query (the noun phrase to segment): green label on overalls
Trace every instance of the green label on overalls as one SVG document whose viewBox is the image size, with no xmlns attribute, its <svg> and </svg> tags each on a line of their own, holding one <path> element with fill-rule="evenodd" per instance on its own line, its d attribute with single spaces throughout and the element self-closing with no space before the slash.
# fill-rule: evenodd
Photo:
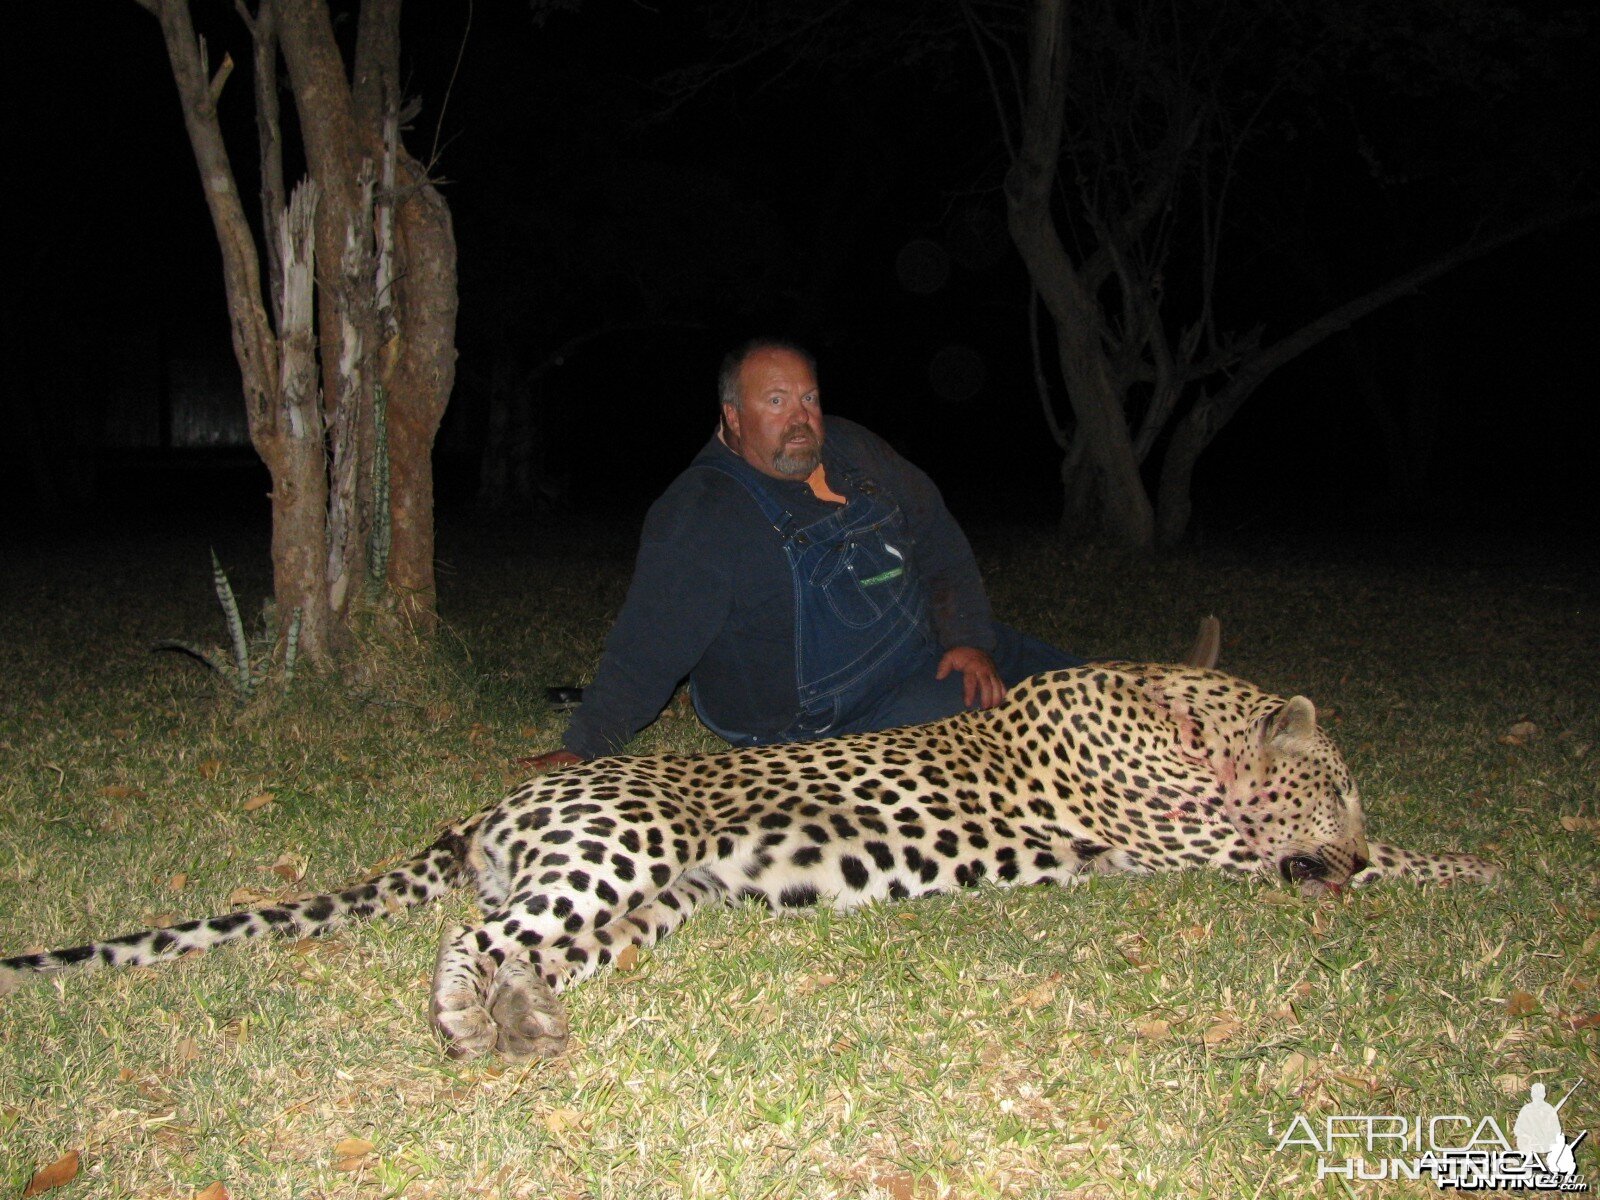
<svg viewBox="0 0 1600 1200">
<path fill-rule="evenodd" d="M 898 567 L 858 582 L 861 587 L 869 587 L 886 582 L 903 574 L 903 568 Z"/>
</svg>

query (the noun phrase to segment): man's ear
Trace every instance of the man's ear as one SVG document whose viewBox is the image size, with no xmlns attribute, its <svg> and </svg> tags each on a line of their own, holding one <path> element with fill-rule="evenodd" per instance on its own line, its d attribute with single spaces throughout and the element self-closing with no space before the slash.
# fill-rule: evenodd
<svg viewBox="0 0 1600 1200">
<path fill-rule="evenodd" d="M 739 409 L 736 405 L 723 404 L 722 409 L 722 415 L 723 427 L 726 434 L 736 440 L 740 437 Z"/>
</svg>

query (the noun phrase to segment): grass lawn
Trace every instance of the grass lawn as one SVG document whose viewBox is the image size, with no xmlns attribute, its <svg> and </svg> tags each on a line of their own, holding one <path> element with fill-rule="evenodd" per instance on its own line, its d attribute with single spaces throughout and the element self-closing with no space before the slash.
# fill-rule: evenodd
<svg viewBox="0 0 1600 1200">
<path fill-rule="evenodd" d="M 1382 887 L 1315 903 L 1272 884 L 1202 875 L 1100 879 L 1071 890 L 994 891 L 789 920 L 749 906 L 705 913 L 627 970 L 606 973 L 567 994 L 575 1048 L 554 1063 L 448 1062 L 426 1027 L 427 984 L 441 927 L 469 912 L 467 896 L 318 943 L 235 947 L 157 969 L 61 976 L 0 999 L 0 1195 L 17 1195 L 40 1168 L 78 1154 L 64 1197 L 893 1197 L 1435 1195 L 1433 1185 L 1319 1178 L 1314 1148 L 1277 1145 L 1301 1113 L 1315 1131 L 1329 1114 L 1493 1117 L 1506 1133 L 1535 1080 L 1557 1098 L 1582 1081 L 1560 1114 L 1589 1181 L 1600 1181 L 1600 592 L 1595 575 L 1524 562 L 1501 568 L 1400 555 L 1380 566 L 1322 553 L 1212 552 L 1147 567 L 1064 557 L 1042 534 L 975 537 L 1000 616 L 1088 655 L 1175 658 L 1205 611 L 1223 619 L 1225 667 L 1273 691 L 1312 696 L 1361 781 L 1372 835 L 1418 849 L 1472 850 L 1505 864 L 1504 879 L 1486 889 Z M 585 538 L 575 529 L 553 537 L 452 532 L 441 539 L 449 666 L 428 668 L 407 688 L 340 697 L 307 679 L 278 711 L 238 707 L 191 661 L 147 652 L 156 640 L 221 641 L 205 540 L 145 538 L 11 556 L 0 599 L 0 954 L 73 943 L 292 891 L 338 886 L 422 844 L 436 826 L 493 798 L 519 775 L 515 758 L 554 745 L 565 720 L 541 704 L 542 685 L 586 679 L 627 582 L 628 535 Z M 218 545 L 242 600 L 264 594 L 264 539 Z M 691 751 L 714 743 L 673 705 L 640 746 Z"/>
</svg>

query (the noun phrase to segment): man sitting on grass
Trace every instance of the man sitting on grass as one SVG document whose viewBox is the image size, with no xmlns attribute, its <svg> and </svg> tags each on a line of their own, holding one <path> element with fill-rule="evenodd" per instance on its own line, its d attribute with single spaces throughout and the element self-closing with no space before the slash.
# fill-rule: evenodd
<svg viewBox="0 0 1600 1200">
<path fill-rule="evenodd" d="M 627 599 L 560 749 L 529 760 L 538 767 L 560 765 L 614 753 L 658 714 L 680 680 L 688 677 L 696 711 L 708 727 L 735 746 L 793 741 L 921 723 L 1001 702 L 1007 687 L 1038 672 L 1081 664 L 1083 660 L 994 621 L 970 545 L 927 476 L 863 427 L 837 417 L 824 425 L 813 357 L 793 343 L 760 338 L 727 355 L 719 374 L 721 424 L 713 437 L 649 510 Z"/>
</svg>

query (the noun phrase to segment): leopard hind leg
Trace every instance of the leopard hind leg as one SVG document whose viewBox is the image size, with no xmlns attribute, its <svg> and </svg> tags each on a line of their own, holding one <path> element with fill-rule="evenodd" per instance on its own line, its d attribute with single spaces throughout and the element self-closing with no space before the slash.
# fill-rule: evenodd
<svg viewBox="0 0 1600 1200">
<path fill-rule="evenodd" d="M 514 902 L 474 929 L 456 926 L 446 931 L 438 951 L 429 1017 L 451 1057 L 472 1058 L 494 1051 L 511 1058 L 553 1057 L 565 1051 L 571 1032 L 558 994 L 614 960 L 627 946 L 650 946 L 676 929 L 703 903 L 726 899 L 726 891 L 713 879 L 690 872 L 614 921 L 599 925 L 587 921 L 576 928 L 564 922 L 559 933 L 545 928 Z"/>
<path fill-rule="evenodd" d="M 539 958 L 515 945 L 495 947 L 494 917 L 482 927 L 451 926 L 442 936 L 435 967 L 430 1004 L 430 1020 L 452 1058 L 476 1058 L 495 1050 L 511 1058 L 556 1057 L 566 1049 L 569 1033 L 566 1015 L 553 987 L 544 980 Z"/>
<path fill-rule="evenodd" d="M 651 900 L 636 907 L 614 922 L 556 939 L 552 949 L 560 953 L 567 965 L 567 973 L 560 982 L 560 991 L 580 982 L 615 960 L 628 947 L 647 948 L 667 937 L 679 927 L 700 907 L 709 903 L 727 903 L 730 898 L 726 888 L 716 879 L 698 872 L 685 874 Z"/>
</svg>

